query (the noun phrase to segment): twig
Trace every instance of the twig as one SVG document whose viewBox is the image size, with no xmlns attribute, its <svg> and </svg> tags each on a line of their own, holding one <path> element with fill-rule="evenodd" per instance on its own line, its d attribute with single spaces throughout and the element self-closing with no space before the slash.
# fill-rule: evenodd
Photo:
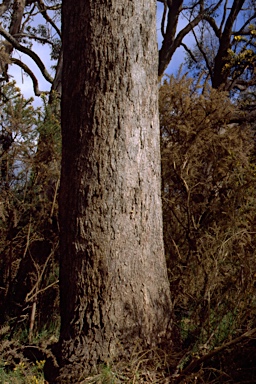
<svg viewBox="0 0 256 384">
<path fill-rule="evenodd" d="M 38 277 L 37 281 L 34 286 L 28 294 L 26 295 L 25 302 L 30 302 L 34 296 L 34 291 L 39 292 L 43 291 L 42 290 L 38 290 L 41 280 L 42 282 L 43 275 L 45 271 L 47 265 L 50 259 L 53 255 L 58 246 L 58 242 L 47 258 L 40 274 L 40 276 L 38 272 Z M 35 266 L 37 270 L 36 264 Z M 56 283 L 52 283 L 52 285 L 54 284 Z M 35 261 L 34 263 L 35 264 Z"/>
<path fill-rule="evenodd" d="M 51 209 L 50 218 L 54 217 L 53 216 L 54 209 L 57 197 L 59 186 L 60 182 L 60 178 L 58 178 L 55 189 L 54 196 Z"/>
<path fill-rule="evenodd" d="M 28 299 L 27 298 L 27 302 L 31 301 L 35 298 L 34 297 L 50 288 L 55 285 L 59 283 L 59 279 L 57 279 L 57 280 L 45 287 L 37 291 Z"/>
<path fill-rule="evenodd" d="M 30 240 L 31 224 L 31 216 L 30 214 L 29 223 L 28 230 L 26 240 L 26 244 L 25 249 L 23 254 L 23 258 L 25 257 L 29 246 Z"/>
</svg>

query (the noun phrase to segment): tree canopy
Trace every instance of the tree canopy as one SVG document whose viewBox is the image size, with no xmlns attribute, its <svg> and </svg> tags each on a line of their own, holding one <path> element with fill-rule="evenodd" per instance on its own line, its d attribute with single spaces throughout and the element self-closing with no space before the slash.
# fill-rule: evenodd
<svg viewBox="0 0 256 384">
<path fill-rule="evenodd" d="M 184 48 L 187 53 L 189 68 L 196 72 L 205 70 L 205 77 L 209 77 L 214 88 L 223 87 L 227 89 L 237 88 L 241 89 L 255 84 L 255 22 L 256 18 L 254 5 L 252 0 L 235 0 L 231 1 L 221 0 L 217 2 L 207 0 L 193 1 L 173 0 L 159 0 L 158 3 L 162 9 L 161 32 L 161 46 L 159 50 L 159 77 L 163 76 L 175 52 Z M 52 90 L 61 93 L 61 78 L 62 62 L 60 14 L 62 1 L 58 0 L 39 1 L 35 0 L 4 0 L 0 7 L 0 15 L 2 22 L 0 29 L 0 34 L 3 38 L 0 58 L 2 71 L 2 81 L 8 80 L 8 65 L 17 65 L 32 79 L 35 96 L 39 96 L 44 89 L 40 89 L 37 76 L 29 65 L 12 53 L 19 52 L 30 57 L 35 63 L 42 75 L 50 85 Z M 53 61 L 54 71 L 44 62 L 45 58 L 36 52 L 33 46 L 34 42 L 49 47 L 50 56 Z M 185 43 L 188 36 L 190 43 Z"/>
</svg>

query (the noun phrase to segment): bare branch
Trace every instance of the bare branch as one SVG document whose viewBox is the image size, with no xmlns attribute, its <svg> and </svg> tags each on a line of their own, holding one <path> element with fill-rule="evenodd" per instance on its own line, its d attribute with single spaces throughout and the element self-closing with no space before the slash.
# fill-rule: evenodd
<svg viewBox="0 0 256 384">
<path fill-rule="evenodd" d="M 211 16 L 207 15 L 205 15 L 204 17 L 204 21 L 205 20 L 209 23 L 213 30 L 217 38 L 218 37 L 220 39 L 222 35 L 222 33 L 221 28 L 218 27 L 215 21 Z"/>
<path fill-rule="evenodd" d="M 182 10 L 183 0 L 178 0 L 174 2 L 166 2 L 169 8 L 168 17 L 167 27 L 162 46 L 159 52 L 159 64 L 158 75 L 162 76 L 170 61 L 173 55 L 176 50 L 181 44 L 183 39 L 194 27 L 198 25 L 201 20 L 206 16 L 218 9 L 223 0 L 219 0 L 214 6 L 211 6 L 204 10 L 204 4 L 203 0 L 201 0 L 196 4 L 200 6 L 200 10 L 198 14 L 193 20 L 189 20 L 187 26 L 182 29 L 175 38 L 177 26 L 179 16 Z"/>
<path fill-rule="evenodd" d="M 193 52 L 189 49 L 187 45 L 183 43 L 181 43 L 181 45 L 190 56 L 192 60 L 196 63 L 198 62 L 196 58 L 193 54 Z"/>
<path fill-rule="evenodd" d="M 207 68 L 211 78 L 212 78 L 212 69 L 207 56 L 201 44 L 198 40 L 196 33 L 195 34 L 194 30 L 192 31 L 198 48 L 201 53 L 203 57 Z"/>
<path fill-rule="evenodd" d="M 163 37 L 165 37 L 165 29 L 164 31 L 166 17 L 167 9 L 167 4 L 165 0 L 164 3 L 164 9 L 162 18 L 161 23 L 161 32 Z"/>
<path fill-rule="evenodd" d="M 61 95 L 62 91 L 62 82 L 61 82 L 63 63 L 63 52 L 62 49 L 59 55 L 58 63 L 57 64 L 55 76 L 52 84 L 51 91 L 51 92 L 54 91 Z"/>
<path fill-rule="evenodd" d="M 237 33 L 238 34 L 242 34 L 242 32 L 246 26 L 250 24 L 252 20 L 256 19 L 256 11 L 251 17 L 247 19 L 243 25 L 239 30 Z"/>
<path fill-rule="evenodd" d="M 0 25 L 0 34 L 4 37 L 5 37 L 8 42 L 13 45 L 13 47 L 22 52 L 26 54 L 30 57 L 32 58 L 39 68 L 43 76 L 49 83 L 53 83 L 53 79 L 46 69 L 43 63 L 37 54 L 28 48 L 22 45 L 9 33 Z"/>
<path fill-rule="evenodd" d="M 172 56 L 175 51 L 181 44 L 184 37 L 202 20 L 202 14 L 201 16 L 200 14 L 184 28 L 179 32 L 177 36 L 172 43 L 172 45 L 170 46 L 163 45 L 159 53 L 160 53 L 159 66 L 159 70 L 158 75 L 161 76 L 164 72 Z"/>
<path fill-rule="evenodd" d="M 15 64 L 21 67 L 30 77 L 33 83 L 33 86 L 34 92 L 36 96 L 40 96 L 43 93 L 47 93 L 49 92 L 44 92 L 39 90 L 38 81 L 36 77 L 33 72 L 32 72 L 28 66 L 21 61 L 15 58 L 12 58 L 11 60 L 13 64 Z"/>
<path fill-rule="evenodd" d="M 241 10 L 245 0 L 234 0 L 231 10 L 225 24 L 223 31 L 219 40 L 219 46 L 217 54 L 215 58 L 213 73 L 214 75 L 212 79 L 212 86 L 216 89 L 220 87 L 224 87 L 225 89 L 228 73 L 223 71 L 223 68 L 225 64 L 228 50 L 230 47 L 231 41 L 230 41 L 232 33 L 232 28 L 237 17 L 237 16 Z"/>
<path fill-rule="evenodd" d="M 26 3 L 26 0 L 21 0 L 19 1 L 15 0 L 13 6 L 13 13 L 11 18 L 11 22 L 9 30 L 10 35 L 14 36 L 16 34 L 20 31 L 20 28 L 23 16 Z M 10 47 L 9 45 L 8 50 L 9 48 L 8 53 L 11 53 L 12 49 L 11 45 Z"/>
<path fill-rule="evenodd" d="M 12 36 L 16 38 L 16 39 L 25 38 L 26 38 L 37 41 L 43 44 L 48 44 L 52 46 L 55 44 L 47 38 L 40 37 L 33 34 L 20 33 Z"/>
<path fill-rule="evenodd" d="M 228 0 L 225 0 L 223 15 L 220 25 L 219 31 L 220 31 L 221 34 L 222 29 L 226 19 L 227 6 Z"/>
<path fill-rule="evenodd" d="M 51 6 L 46 6 L 46 8 L 47 10 L 56 11 L 61 9 L 61 4 L 57 5 Z"/>
<path fill-rule="evenodd" d="M 38 7 L 42 15 L 45 19 L 55 30 L 60 37 L 61 37 L 61 32 L 60 30 L 53 21 L 48 14 L 46 10 L 48 10 L 47 9 L 43 1 L 44 0 L 39 0 L 38 3 Z"/>
</svg>

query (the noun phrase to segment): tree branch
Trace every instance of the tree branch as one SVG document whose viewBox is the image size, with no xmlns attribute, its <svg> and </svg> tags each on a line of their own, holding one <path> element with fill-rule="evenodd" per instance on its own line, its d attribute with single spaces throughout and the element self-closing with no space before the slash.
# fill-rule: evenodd
<svg viewBox="0 0 256 384">
<path fill-rule="evenodd" d="M 215 21 L 211 16 L 207 15 L 205 15 L 204 17 L 204 21 L 205 20 L 209 23 L 213 30 L 217 38 L 218 37 L 220 40 L 222 33 L 220 27 L 219 29 Z"/>
<path fill-rule="evenodd" d="M 188 22 L 187 26 L 182 29 L 175 37 L 177 27 L 178 19 L 182 9 L 183 0 L 179 0 L 171 2 L 168 0 L 167 4 L 169 8 L 168 17 L 168 21 L 164 40 L 163 41 L 162 46 L 159 52 L 159 64 L 158 75 L 162 76 L 170 61 L 175 51 L 181 44 L 184 37 L 207 15 L 217 10 L 223 0 L 219 0 L 214 6 L 211 6 L 204 10 L 204 4 L 203 0 L 201 0 L 196 4 L 200 6 L 200 10 L 197 16 L 193 20 Z"/>
<path fill-rule="evenodd" d="M 242 32 L 247 25 L 251 23 L 251 21 L 255 19 L 256 17 L 256 12 L 249 18 L 248 18 L 236 34 L 242 34 Z M 235 35 L 235 32 L 234 33 Z"/>
<path fill-rule="evenodd" d="M 13 0 L 4 0 L 2 4 L 0 6 L 0 16 L 1 16 L 10 8 L 11 2 Z"/>
<path fill-rule="evenodd" d="M 5 37 L 8 42 L 13 45 L 13 47 L 22 52 L 26 54 L 30 57 L 32 58 L 39 68 L 43 76 L 49 83 L 53 83 L 53 79 L 46 69 L 43 63 L 37 54 L 28 48 L 22 45 L 9 33 L 0 25 L 0 34 L 4 37 Z"/>
<path fill-rule="evenodd" d="M 181 45 L 190 56 L 192 60 L 196 63 L 198 62 L 196 58 L 193 54 L 193 53 L 188 47 L 185 43 L 182 42 Z"/>
<path fill-rule="evenodd" d="M 61 82 L 63 63 L 63 53 L 62 48 L 60 53 L 57 65 L 54 79 L 52 85 L 51 90 L 51 94 L 53 90 L 54 91 L 57 92 L 61 97 L 62 91 L 62 82 Z"/>
<path fill-rule="evenodd" d="M 192 31 L 198 48 L 201 53 L 203 57 L 207 68 L 210 76 L 212 79 L 212 69 L 207 56 L 202 46 L 198 40 L 196 34 L 193 29 L 193 31 Z"/>
<path fill-rule="evenodd" d="M 12 63 L 17 65 L 21 67 L 30 77 L 33 83 L 33 86 L 34 92 L 36 96 L 40 96 L 43 93 L 47 93 L 49 92 L 44 92 L 39 90 L 38 83 L 38 81 L 36 77 L 33 72 L 32 72 L 28 66 L 21 61 L 15 58 L 12 58 L 11 61 Z"/>
<path fill-rule="evenodd" d="M 159 60 L 159 76 L 161 76 L 168 65 L 171 58 L 176 49 L 180 46 L 184 37 L 201 21 L 202 17 L 200 14 L 197 17 L 178 33 L 177 37 L 174 40 L 171 45 L 167 45 L 165 41 L 160 51 L 159 52 L 160 57 Z"/>
<path fill-rule="evenodd" d="M 221 34 L 222 29 L 226 19 L 226 14 L 227 10 L 228 0 L 225 0 L 224 9 L 222 19 L 221 21 L 219 30 Z"/>
<path fill-rule="evenodd" d="M 48 10 L 47 9 L 43 1 L 42 0 L 38 0 L 38 7 L 42 15 L 49 24 L 53 27 L 59 36 L 61 37 L 61 32 L 60 30 L 53 21 L 48 14 L 46 10 Z"/>
<path fill-rule="evenodd" d="M 161 23 L 161 31 L 163 38 L 165 37 L 165 33 L 164 29 L 166 17 L 167 9 L 167 5 L 166 0 L 162 3 L 164 3 L 164 9 L 162 18 Z"/>
<path fill-rule="evenodd" d="M 32 34 L 20 33 L 19 33 L 12 36 L 18 39 L 22 38 L 26 38 L 37 41 L 43 44 L 48 44 L 52 46 L 54 45 L 53 42 L 52 42 L 47 38 L 40 37 Z"/>
</svg>

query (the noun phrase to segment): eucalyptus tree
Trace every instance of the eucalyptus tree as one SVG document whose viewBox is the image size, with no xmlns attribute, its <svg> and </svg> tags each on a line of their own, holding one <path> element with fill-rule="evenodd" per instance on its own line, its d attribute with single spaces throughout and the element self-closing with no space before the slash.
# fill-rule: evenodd
<svg viewBox="0 0 256 384">
<path fill-rule="evenodd" d="M 89 372 L 101 361 L 118 358 L 124 353 L 129 360 L 129 353 L 139 339 L 144 348 L 158 345 L 168 337 L 171 307 L 168 279 L 163 247 L 161 196 L 160 187 L 160 157 L 158 111 L 157 54 L 154 0 L 133 0 L 128 2 L 117 0 L 78 0 L 75 6 L 71 0 L 63 0 L 63 61 L 62 132 L 63 144 L 60 196 L 60 239 L 61 243 L 60 276 L 61 314 L 59 377 L 54 382 L 78 383 L 84 371 Z"/>
</svg>

